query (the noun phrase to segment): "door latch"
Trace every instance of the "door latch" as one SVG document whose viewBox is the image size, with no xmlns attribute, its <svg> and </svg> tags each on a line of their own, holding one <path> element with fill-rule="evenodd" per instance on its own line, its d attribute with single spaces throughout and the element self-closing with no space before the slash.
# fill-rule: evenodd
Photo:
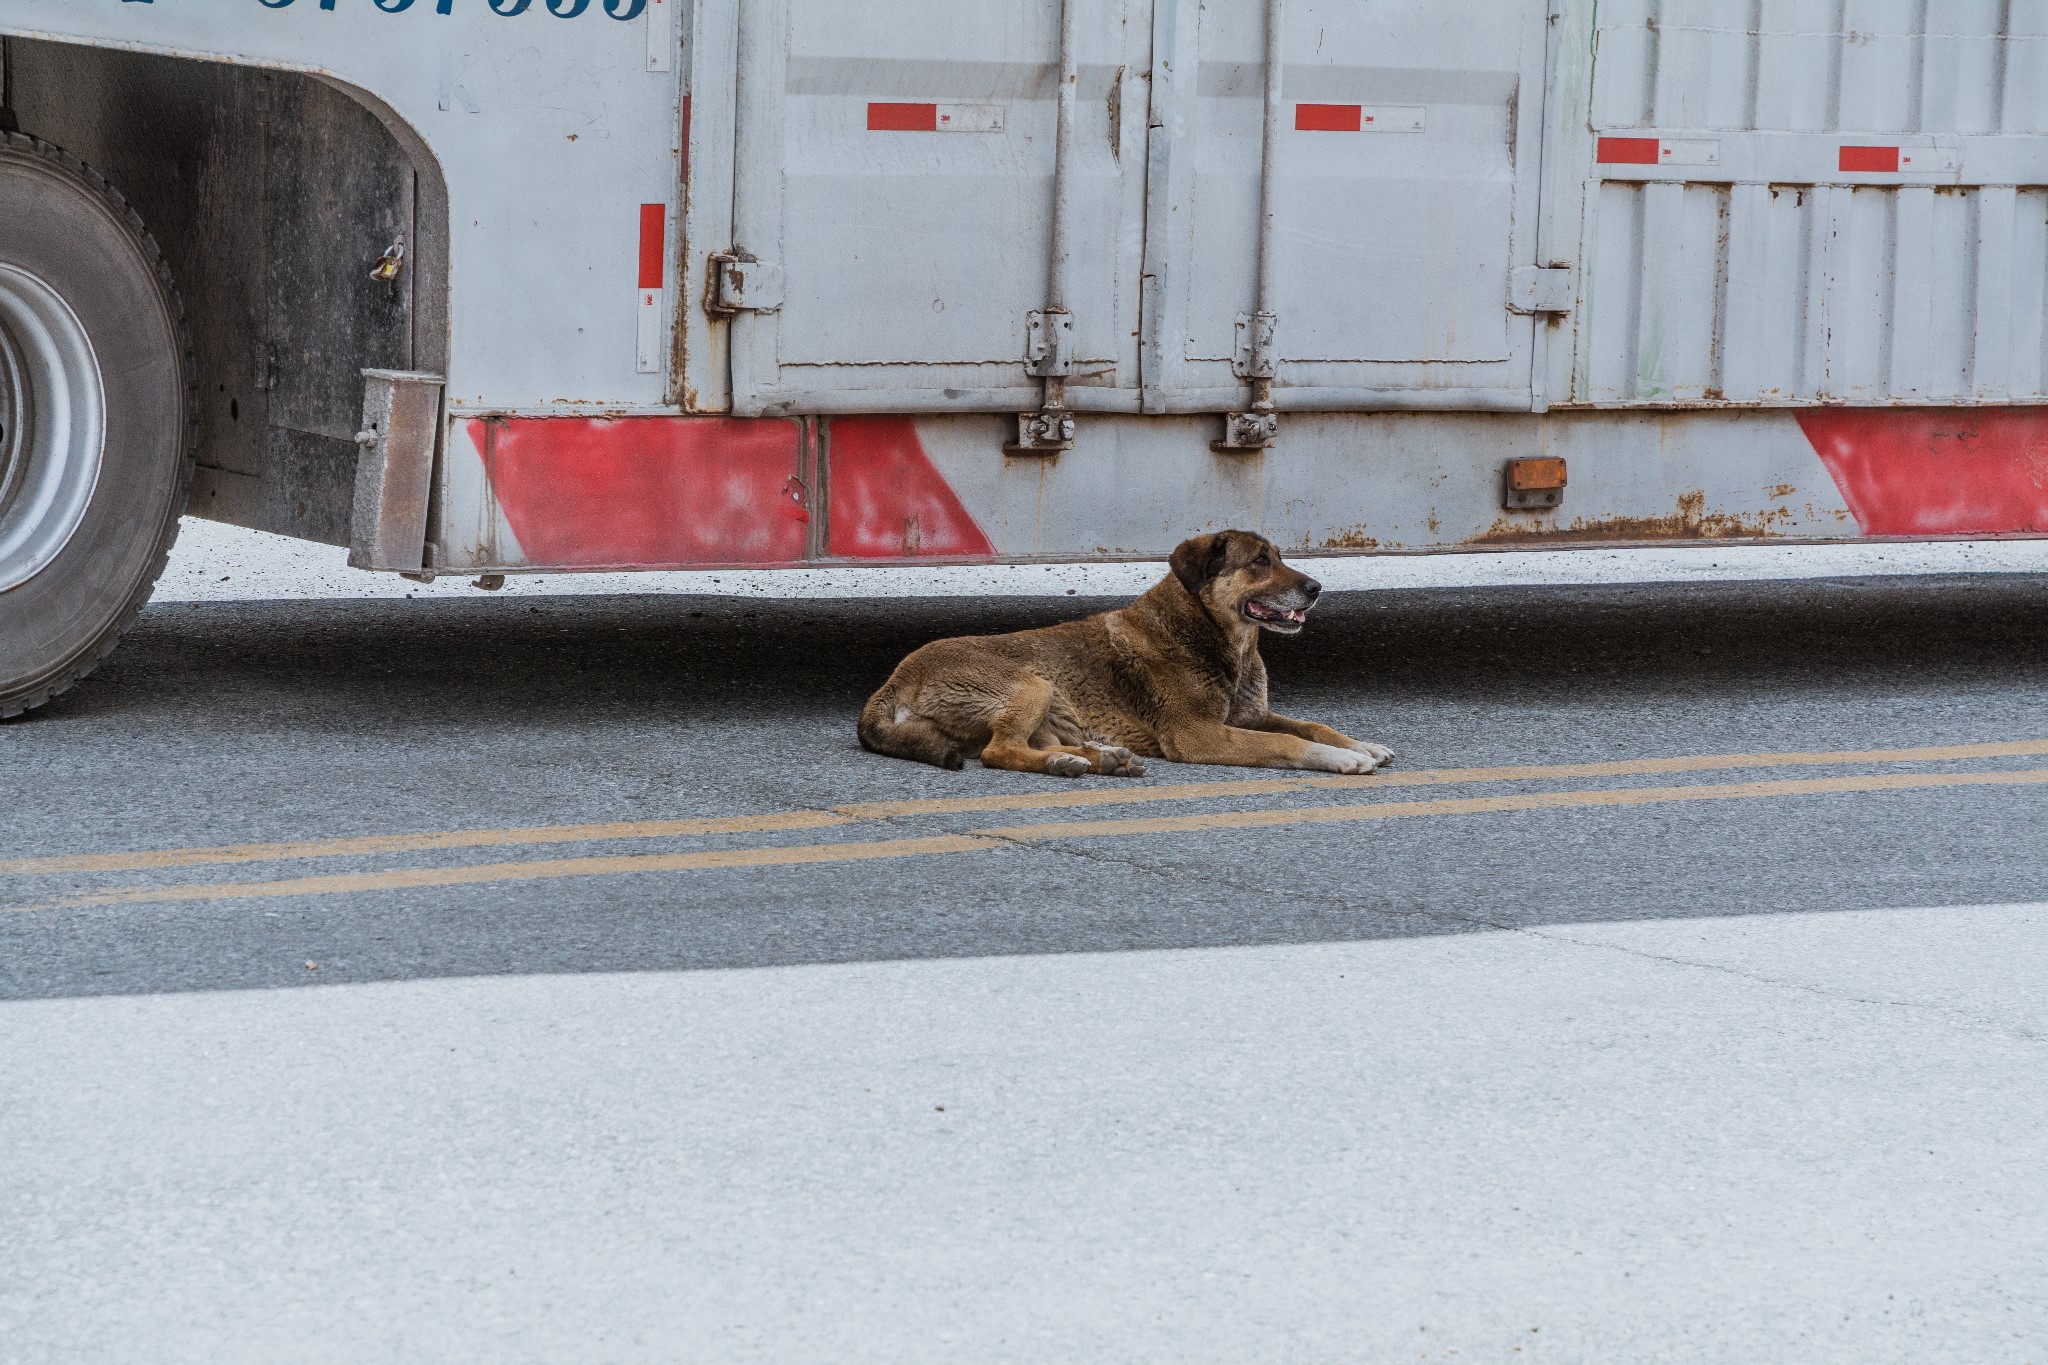
<svg viewBox="0 0 2048 1365">
<path fill-rule="evenodd" d="M 1569 267 L 1543 267 L 1526 266 L 1515 268 L 1511 273 L 1509 311 L 1522 314 L 1567 313 L 1573 307 L 1574 273 Z"/>
<path fill-rule="evenodd" d="M 711 276 L 707 310 L 717 314 L 731 314 L 744 311 L 771 312 L 779 310 L 783 302 L 783 273 L 779 265 L 751 258 L 736 252 L 720 252 L 709 256 Z"/>
</svg>

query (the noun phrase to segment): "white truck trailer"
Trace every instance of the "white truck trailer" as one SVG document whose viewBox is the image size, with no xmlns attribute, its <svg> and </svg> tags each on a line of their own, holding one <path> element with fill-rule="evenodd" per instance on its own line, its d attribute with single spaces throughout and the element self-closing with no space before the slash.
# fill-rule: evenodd
<svg viewBox="0 0 2048 1365">
<path fill-rule="evenodd" d="M 348 546 L 359 567 L 421 575 L 564 570 L 1155 557 L 1200 528 L 1254 526 L 1294 552 L 1388 552 L 1640 542 L 2048 535 L 2048 0 L 0 0 L 0 715 L 34 706 L 87 672 L 146 598 L 182 513 Z"/>
</svg>

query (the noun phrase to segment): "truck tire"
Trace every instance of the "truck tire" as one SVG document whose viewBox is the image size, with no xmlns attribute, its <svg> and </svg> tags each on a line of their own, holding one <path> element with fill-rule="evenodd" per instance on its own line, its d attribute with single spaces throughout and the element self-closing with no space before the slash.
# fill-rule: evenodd
<svg viewBox="0 0 2048 1365">
<path fill-rule="evenodd" d="M 119 193 L 77 159 L 32 137 L 0 132 L 0 718 L 37 707 L 84 677 L 104 658 L 147 600 L 176 535 L 194 467 L 198 407 L 190 339 L 174 284 L 155 241 Z"/>
</svg>

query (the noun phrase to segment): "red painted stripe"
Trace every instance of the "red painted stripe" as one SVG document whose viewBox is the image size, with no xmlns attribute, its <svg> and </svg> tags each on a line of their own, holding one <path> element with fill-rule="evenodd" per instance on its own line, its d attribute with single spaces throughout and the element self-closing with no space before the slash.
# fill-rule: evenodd
<svg viewBox="0 0 2048 1365">
<path fill-rule="evenodd" d="M 1843 145 L 1839 149 L 1838 169 L 1845 172 L 1896 172 L 1899 168 L 1899 148 L 1895 146 L 1855 146 Z"/>
<path fill-rule="evenodd" d="M 1359 132 L 1362 127 L 1362 109 L 1360 105 L 1338 104 L 1303 104 L 1296 105 L 1296 130 L 1318 131 Z"/>
<path fill-rule="evenodd" d="M 828 431 L 829 489 L 827 553 L 833 556 L 864 559 L 992 557 L 995 548 L 925 453 L 911 418 L 834 418 Z"/>
<path fill-rule="evenodd" d="M 644 290 L 662 288 L 664 271 L 666 206 L 658 203 L 640 205 L 638 288 Z"/>
<path fill-rule="evenodd" d="M 1603 137 L 1597 140 L 1597 161 L 1602 164 L 1659 164 L 1660 140 L 1653 138 Z"/>
<path fill-rule="evenodd" d="M 806 556 L 809 516 L 798 497 L 798 426 L 789 420 L 653 417 L 616 419 L 542 418 L 470 420 L 467 431 L 484 458 L 493 493 L 531 566 L 539 568 L 668 568 L 801 562 Z"/>
<path fill-rule="evenodd" d="M 867 108 L 867 128 L 871 131 L 937 131 L 937 105 L 930 103 L 868 103 Z"/>
<path fill-rule="evenodd" d="M 2048 533 L 2048 408 L 2015 407 L 1970 409 L 1807 409 L 1797 413 L 1798 423 L 1832 476 L 1863 533 L 1874 536 L 1916 536 Z"/>
</svg>

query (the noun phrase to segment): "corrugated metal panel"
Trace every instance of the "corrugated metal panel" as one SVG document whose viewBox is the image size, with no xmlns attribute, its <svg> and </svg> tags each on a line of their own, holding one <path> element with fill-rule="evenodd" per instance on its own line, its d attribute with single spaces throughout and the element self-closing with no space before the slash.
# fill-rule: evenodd
<svg viewBox="0 0 2048 1365">
<path fill-rule="evenodd" d="M 1573 400 L 1600 404 L 1743 403 L 1954 403 L 2047 401 L 2048 239 L 2048 0 L 1614 0 L 1599 6 L 1591 119 L 1598 148 L 1589 185 Z"/>
<path fill-rule="evenodd" d="M 1065 402 L 1077 411 L 1229 412 L 1248 401 L 1239 318 L 1271 311 L 1277 407 L 1292 409 L 1423 406 L 1529 408 L 1535 322 L 1508 307 L 1512 271 L 1533 262 L 1548 25 L 1541 0 L 1502 2 L 1487 23 L 1447 24 L 1440 0 L 1270 0 L 1224 5 L 1193 0 L 1064 0 L 1076 22 L 1075 117 L 1065 181 L 1057 175 L 1062 0 L 719 0 L 735 17 L 737 78 L 733 249 L 776 265 L 787 286 L 775 307 L 746 311 L 731 323 L 734 412 L 1021 411 L 1038 406 L 1039 384 L 1026 367 L 1027 315 L 1048 308 L 1055 221 L 1063 221 L 1073 355 Z M 1267 18 L 1283 8 L 1277 134 L 1267 157 Z M 1273 226 L 1261 226 L 1270 181 Z"/>
<path fill-rule="evenodd" d="M 1511 270 L 1532 263 L 1546 41 L 1545 8 L 1532 0 L 1490 6 L 1486 23 L 1447 23 L 1441 0 L 1285 0 L 1283 124 L 1270 173 L 1276 180 L 1276 402 L 1287 408 L 1528 407 L 1532 321 L 1507 308 Z M 1265 4 L 1160 0 L 1156 10 L 1154 159 L 1147 274 L 1159 281 L 1148 315 L 1146 402 L 1149 411 L 1213 411 L 1242 403 L 1245 383 L 1233 363 L 1238 318 L 1254 311 L 1258 261 Z"/>
<path fill-rule="evenodd" d="M 1028 312 L 1046 307 L 1053 218 L 1061 5 L 1043 0 L 1003 0 L 965 6 L 945 0 L 726 0 L 738 12 L 737 151 L 733 247 L 778 266 L 788 288 L 778 311 L 748 312 L 733 322 L 734 410 L 744 413 L 795 411 L 1020 410 L 1037 406 L 1039 386 L 1024 367 Z M 1136 374 L 1149 14 L 1147 0 L 1105 0 L 1079 6 L 1070 253 L 1075 378 L 1069 401 L 1082 410 L 1138 406 Z"/>
</svg>

